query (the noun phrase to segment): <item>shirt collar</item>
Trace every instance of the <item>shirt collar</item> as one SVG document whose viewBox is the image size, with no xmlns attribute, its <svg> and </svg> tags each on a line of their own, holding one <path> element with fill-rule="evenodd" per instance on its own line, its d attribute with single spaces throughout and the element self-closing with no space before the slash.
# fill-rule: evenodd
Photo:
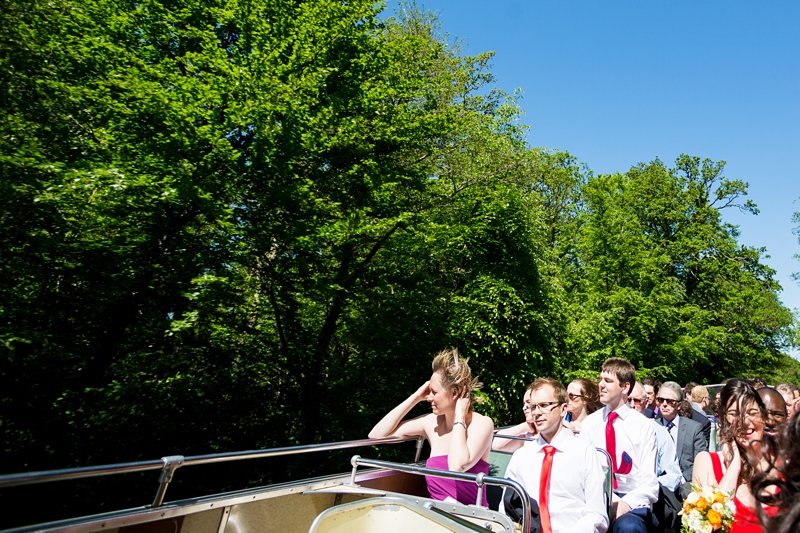
<svg viewBox="0 0 800 533">
<path fill-rule="evenodd" d="M 623 403 L 615 412 L 618 414 L 620 419 L 625 420 L 632 411 L 630 407 L 627 403 Z M 607 421 L 610 410 L 607 406 L 604 406 L 603 411 L 603 417 L 604 421 Z"/>
<path fill-rule="evenodd" d="M 551 443 L 547 443 L 539 434 L 533 444 L 537 447 L 536 452 L 540 452 L 544 447 L 549 445 L 554 447 L 559 451 L 564 451 L 565 447 L 565 439 L 574 438 L 571 434 L 569 429 L 562 426 L 562 427 Z"/>
</svg>

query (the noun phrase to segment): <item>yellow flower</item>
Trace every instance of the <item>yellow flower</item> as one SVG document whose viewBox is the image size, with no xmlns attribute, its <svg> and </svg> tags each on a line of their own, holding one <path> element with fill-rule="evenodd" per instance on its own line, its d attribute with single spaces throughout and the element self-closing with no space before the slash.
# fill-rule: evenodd
<svg viewBox="0 0 800 533">
<path fill-rule="evenodd" d="M 725 494 L 721 492 L 716 492 L 714 496 L 714 503 L 724 503 L 726 498 Z"/>
<path fill-rule="evenodd" d="M 707 500 L 704 498 L 700 498 L 695 505 L 696 509 L 697 509 L 702 512 L 709 508 L 709 504 Z"/>
<path fill-rule="evenodd" d="M 715 531 L 721 526 L 722 522 L 722 515 L 712 509 L 708 511 L 707 516 L 707 520 L 712 526 Z"/>
</svg>

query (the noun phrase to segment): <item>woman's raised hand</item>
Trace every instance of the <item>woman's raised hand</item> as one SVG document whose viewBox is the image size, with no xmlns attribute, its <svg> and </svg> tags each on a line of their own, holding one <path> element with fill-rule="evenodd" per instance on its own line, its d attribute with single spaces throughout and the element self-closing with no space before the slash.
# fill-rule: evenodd
<svg viewBox="0 0 800 533">
<path fill-rule="evenodd" d="M 468 387 L 459 397 L 456 402 L 455 411 L 455 420 L 464 422 L 467 412 L 468 414 L 471 401 L 470 391 Z"/>
<path fill-rule="evenodd" d="M 430 380 L 424 383 L 416 392 L 415 395 L 419 402 L 426 401 L 431 391 L 430 386 Z"/>
</svg>

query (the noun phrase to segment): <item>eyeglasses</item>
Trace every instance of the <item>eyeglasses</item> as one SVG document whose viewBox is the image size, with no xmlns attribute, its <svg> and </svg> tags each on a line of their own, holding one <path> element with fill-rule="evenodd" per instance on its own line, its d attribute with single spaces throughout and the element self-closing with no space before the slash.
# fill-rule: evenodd
<svg viewBox="0 0 800 533">
<path fill-rule="evenodd" d="M 572 393 L 568 393 L 569 400 L 573 401 L 579 398 L 584 398 L 584 395 L 574 394 Z"/>
<path fill-rule="evenodd" d="M 532 412 L 535 412 L 537 408 L 543 412 L 547 412 L 551 411 L 554 406 L 563 403 L 561 402 L 556 401 L 552 402 L 541 402 L 536 404 L 527 402 L 523 404 L 523 411 L 528 410 Z"/>
<path fill-rule="evenodd" d="M 665 403 L 670 406 L 675 406 L 678 401 L 678 400 L 674 399 L 670 399 L 661 397 L 657 397 L 656 399 L 657 403 L 661 404 Z"/>
<path fill-rule="evenodd" d="M 642 398 L 629 398 L 628 401 L 628 403 L 636 404 L 640 404 L 644 401 L 643 400 Z"/>
</svg>

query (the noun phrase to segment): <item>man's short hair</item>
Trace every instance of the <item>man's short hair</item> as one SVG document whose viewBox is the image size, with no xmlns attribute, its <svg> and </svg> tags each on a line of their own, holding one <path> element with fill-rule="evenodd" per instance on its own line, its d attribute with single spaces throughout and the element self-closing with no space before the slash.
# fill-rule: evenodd
<svg viewBox="0 0 800 533">
<path fill-rule="evenodd" d="M 683 388 L 677 383 L 673 381 L 668 381 L 663 383 L 660 389 L 661 392 L 665 389 L 671 390 L 675 393 L 677 400 L 681 401 L 684 399 Z"/>
<path fill-rule="evenodd" d="M 699 385 L 698 383 L 691 381 L 690 382 L 686 384 L 684 388 L 684 392 L 686 397 L 690 397 L 692 392 L 693 388 Z"/>
<path fill-rule="evenodd" d="M 785 383 L 780 383 L 775 386 L 775 390 L 783 394 L 787 394 L 792 395 L 792 389 L 793 391 L 791 384 Z"/>
<path fill-rule="evenodd" d="M 753 377 L 748 379 L 749 382 L 752 387 L 756 390 L 767 386 L 766 382 L 763 378 L 759 377 Z"/>
<path fill-rule="evenodd" d="M 538 378 L 527 388 L 533 393 L 547 384 L 553 388 L 556 401 L 560 403 L 568 403 L 568 394 L 567 390 L 561 382 L 552 378 Z"/>
<path fill-rule="evenodd" d="M 635 367 L 628 359 L 622 358 L 614 357 L 608 359 L 602 364 L 601 371 L 610 373 L 616 376 L 620 384 L 629 383 L 628 390 L 622 391 L 627 394 L 631 393 L 636 381 Z"/>
<path fill-rule="evenodd" d="M 699 403 L 705 398 L 710 396 L 706 387 L 698 385 L 692 389 L 691 395 L 692 401 Z"/>
</svg>

